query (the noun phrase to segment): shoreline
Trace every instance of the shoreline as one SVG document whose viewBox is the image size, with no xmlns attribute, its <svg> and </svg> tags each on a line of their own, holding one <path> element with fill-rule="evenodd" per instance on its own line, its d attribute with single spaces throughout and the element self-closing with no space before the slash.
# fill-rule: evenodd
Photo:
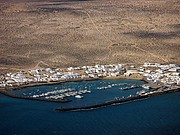
<svg viewBox="0 0 180 135">
<path fill-rule="evenodd" d="M 22 85 L 18 87 L 12 87 L 4 89 L 0 89 L 0 94 L 13 98 L 28 100 L 42 101 L 47 102 L 54 102 L 65 103 L 73 101 L 68 99 L 69 98 L 59 99 L 61 100 L 53 99 L 49 99 L 37 98 L 31 97 L 20 95 L 13 94 L 8 92 L 8 91 L 12 90 L 10 91 L 22 90 L 24 88 L 29 87 L 33 87 L 46 85 L 50 85 L 61 84 L 71 82 L 77 82 L 90 81 L 103 80 L 120 79 L 128 79 L 144 81 L 146 83 L 147 83 L 144 79 L 140 78 L 125 77 L 121 76 L 116 76 L 118 77 L 111 77 L 97 78 L 93 78 L 79 79 L 81 78 L 75 79 L 71 79 L 63 81 L 50 82 L 44 83 L 33 83 L 25 85 Z"/>
<path fill-rule="evenodd" d="M 140 77 L 122 76 L 117 76 L 115 77 L 111 77 L 95 78 L 86 78 L 84 79 L 80 78 L 76 79 L 72 79 L 60 81 L 45 82 L 39 83 L 41 82 L 33 83 L 25 84 L 18 86 L 14 87 L 10 87 L 0 88 L 0 91 L 4 91 L 15 90 L 20 90 L 27 87 L 33 87 L 37 86 L 50 85 L 61 84 L 71 82 L 75 82 L 90 81 L 103 80 L 107 80 L 122 79 L 129 79 L 136 80 L 145 81 L 143 82 L 148 83 L 142 76 Z"/>
<path fill-rule="evenodd" d="M 46 85 L 63 84 L 61 83 L 75 82 L 90 81 L 101 80 L 120 79 L 127 79 L 138 80 L 142 81 L 147 84 L 151 85 L 151 83 L 147 80 L 144 78 L 139 78 L 120 76 L 116 76 L 118 77 L 111 77 L 97 78 L 93 78 L 79 79 L 81 78 L 75 79 L 71 79 L 63 81 L 54 82 L 42 83 L 33 83 L 26 85 L 21 85 L 20 87 L 5 89 L 7 90 L 0 90 L 0 94 L 10 97 L 19 99 L 30 100 L 41 101 L 48 102 L 52 102 L 65 103 L 73 101 L 68 99 L 69 98 L 59 99 L 48 99 L 31 97 L 19 95 L 8 93 L 9 90 L 20 90 L 23 88 L 28 87 L 32 87 Z M 135 95 L 135 96 L 118 99 L 115 99 L 110 101 L 106 101 L 103 103 L 87 106 L 80 107 L 62 108 L 56 108 L 56 110 L 63 111 L 71 111 L 88 110 L 95 109 L 105 107 L 114 105 L 123 104 L 129 102 L 133 102 L 138 100 L 145 99 L 149 97 L 159 95 L 168 93 L 173 92 L 179 91 L 180 89 L 179 87 L 175 88 L 172 88 L 168 90 L 160 90 L 161 88 L 161 86 L 156 85 L 156 88 L 154 87 L 153 93 L 146 93 L 142 95 Z"/>
<path fill-rule="evenodd" d="M 22 88 L 31 87 L 39 86 L 48 85 L 52 85 L 64 83 L 73 82 L 77 82 L 88 81 L 101 80 L 99 79 L 94 79 L 88 78 L 90 79 L 75 79 L 71 80 L 73 79 L 61 81 L 46 82 L 39 83 L 41 82 L 34 83 L 24 84 L 20 86 L 14 87 L 9 87 L 3 88 L 1 89 L 0 87 L 0 91 L 4 91 L 15 90 L 21 90 Z"/>
</svg>

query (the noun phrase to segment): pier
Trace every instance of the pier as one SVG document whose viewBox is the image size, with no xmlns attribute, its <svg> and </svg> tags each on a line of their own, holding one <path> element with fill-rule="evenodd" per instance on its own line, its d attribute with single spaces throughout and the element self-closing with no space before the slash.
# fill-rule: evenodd
<svg viewBox="0 0 180 135">
<path fill-rule="evenodd" d="M 15 98 L 29 100 L 43 101 L 50 102 L 54 102 L 65 103 L 70 102 L 73 100 L 65 99 L 51 99 L 41 98 L 37 98 L 26 96 L 18 95 L 9 93 L 5 91 L 0 91 L 0 94 L 10 97 Z"/>
</svg>

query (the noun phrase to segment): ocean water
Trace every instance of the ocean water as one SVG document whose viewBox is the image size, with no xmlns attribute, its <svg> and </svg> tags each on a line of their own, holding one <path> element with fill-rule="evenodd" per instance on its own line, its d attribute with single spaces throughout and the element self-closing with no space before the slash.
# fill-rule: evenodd
<svg viewBox="0 0 180 135">
<path fill-rule="evenodd" d="M 88 85 L 92 87 L 88 88 L 92 91 L 90 94 L 85 94 L 83 99 L 78 99 L 72 98 L 72 102 L 63 104 L 59 103 L 46 102 L 26 100 L 10 98 L 0 94 L 0 135 L 37 135 L 41 134 L 46 135 L 52 134 L 63 135 L 100 135 L 98 134 L 107 135 L 176 135 L 180 135 L 180 92 L 172 93 L 164 95 L 155 96 L 147 99 L 120 105 L 112 106 L 105 108 L 101 108 L 93 110 L 83 111 L 74 111 L 66 112 L 56 111 L 55 108 L 62 106 L 70 106 L 91 104 L 103 102 L 105 100 L 109 100 L 114 98 L 114 96 L 120 96 L 124 95 L 133 94 L 134 91 L 138 91 L 139 89 L 124 91 L 123 92 L 116 87 L 109 89 L 104 90 L 100 90 L 94 89 L 102 83 L 103 85 L 115 83 L 142 84 L 144 83 L 142 81 L 130 80 L 107 80 L 100 82 L 102 81 L 79 82 L 62 84 L 47 86 L 43 86 L 31 87 L 25 88 L 20 91 L 14 92 L 17 94 L 27 93 L 26 94 L 39 91 L 49 91 L 55 89 L 70 87 L 75 87 L 78 89 L 82 89 Z"/>
</svg>

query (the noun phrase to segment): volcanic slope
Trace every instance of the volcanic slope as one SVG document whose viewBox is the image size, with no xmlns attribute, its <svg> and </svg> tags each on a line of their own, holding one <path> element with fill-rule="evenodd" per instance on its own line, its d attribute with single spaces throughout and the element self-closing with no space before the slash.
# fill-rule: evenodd
<svg viewBox="0 0 180 135">
<path fill-rule="evenodd" d="M 146 62 L 173 63 L 180 64 L 180 0 L 150 0 L 138 0 L 134 1 L 130 0 L 46 0 L 21 0 L 17 1 L 9 0 L 9 1 L 0 1 L 0 64 L 1 70 L 13 69 L 25 69 L 43 67 L 64 67 L 86 65 L 92 65 L 96 63 L 102 64 L 119 63 L 135 63 L 140 64 Z"/>
</svg>

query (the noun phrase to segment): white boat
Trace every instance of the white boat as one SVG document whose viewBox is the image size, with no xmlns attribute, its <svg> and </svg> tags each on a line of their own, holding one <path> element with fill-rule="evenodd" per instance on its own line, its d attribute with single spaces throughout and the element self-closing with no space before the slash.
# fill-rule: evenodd
<svg viewBox="0 0 180 135">
<path fill-rule="evenodd" d="M 76 94 L 75 98 L 80 98 L 78 99 L 83 98 L 83 96 L 77 95 Z"/>
<path fill-rule="evenodd" d="M 141 91 L 139 91 L 135 94 L 140 95 L 145 94 L 147 92 L 143 90 Z"/>
<path fill-rule="evenodd" d="M 142 88 L 146 89 L 150 89 L 150 86 L 146 85 L 142 85 Z"/>
</svg>

